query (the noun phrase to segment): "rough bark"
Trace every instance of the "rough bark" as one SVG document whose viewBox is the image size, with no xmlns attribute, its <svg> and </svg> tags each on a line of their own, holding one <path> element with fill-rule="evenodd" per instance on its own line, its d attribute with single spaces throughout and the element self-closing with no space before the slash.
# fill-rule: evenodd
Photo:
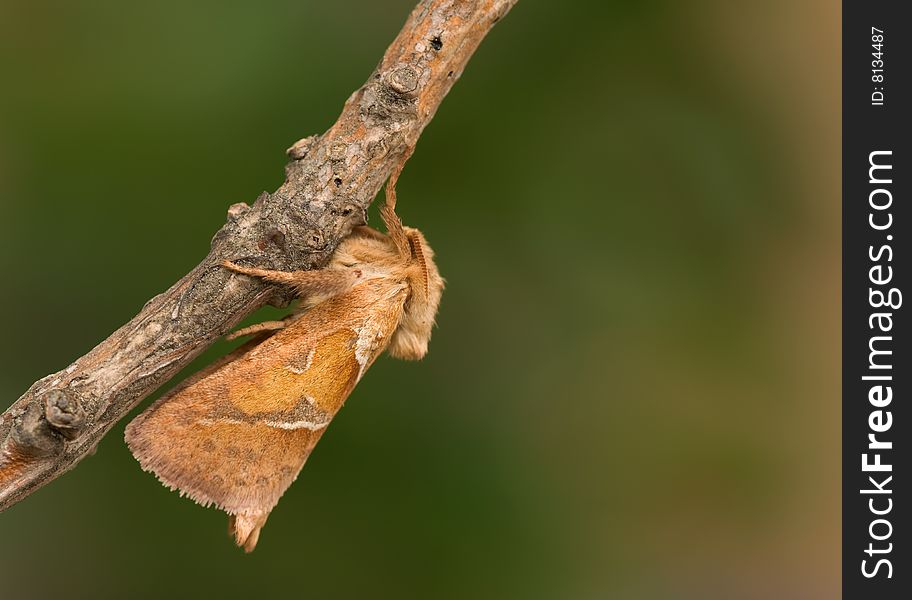
<svg viewBox="0 0 912 600">
<path fill-rule="evenodd" d="M 486 33 L 518 0 L 424 0 L 418 4 L 366 83 L 350 96 L 335 124 L 324 135 L 307 137 L 291 147 L 284 184 L 272 194 L 263 193 L 252 206 L 241 204 L 229 207 L 227 222 L 213 238 L 210 253 L 200 264 L 167 291 L 151 299 L 136 317 L 65 369 L 39 380 L 0 417 L 0 511 L 7 508 L 76 465 L 124 415 L 246 316 L 267 302 L 280 305 L 289 301 L 285 292 L 252 279 L 233 278 L 219 263 L 223 260 L 278 269 L 315 269 L 324 266 L 340 240 L 365 219 L 366 210 L 395 165 L 415 143 Z"/>
</svg>

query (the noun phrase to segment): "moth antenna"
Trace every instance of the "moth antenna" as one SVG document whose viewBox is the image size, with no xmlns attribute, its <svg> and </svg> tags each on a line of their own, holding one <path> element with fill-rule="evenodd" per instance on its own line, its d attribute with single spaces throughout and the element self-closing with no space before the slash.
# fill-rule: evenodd
<svg viewBox="0 0 912 600">
<path fill-rule="evenodd" d="M 422 271 L 424 287 L 425 297 L 429 297 L 429 274 L 426 260 L 421 242 L 417 235 L 413 235 L 409 237 L 410 244 L 416 259 Z"/>
<path fill-rule="evenodd" d="M 396 246 L 401 256 L 406 257 L 411 257 L 411 250 L 408 238 L 404 231 L 402 223 L 395 211 L 397 201 L 396 186 L 398 179 L 408 159 L 412 155 L 413 148 L 409 147 L 404 153 L 402 158 L 396 166 L 390 176 L 385 188 L 386 203 L 380 210 L 381 216 L 387 228 L 390 237 Z"/>
</svg>

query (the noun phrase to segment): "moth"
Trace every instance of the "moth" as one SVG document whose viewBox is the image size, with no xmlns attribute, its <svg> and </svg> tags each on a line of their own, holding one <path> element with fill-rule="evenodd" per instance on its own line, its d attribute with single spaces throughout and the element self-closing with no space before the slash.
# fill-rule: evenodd
<svg viewBox="0 0 912 600">
<path fill-rule="evenodd" d="M 240 277 L 257 277 L 295 289 L 299 297 L 299 310 L 282 321 L 266 322 L 236 331 L 233 336 L 252 334 L 269 337 L 254 340 L 177 386 L 133 420 L 126 428 L 125 441 L 142 468 L 155 474 L 163 484 L 205 506 L 213 506 L 229 514 L 229 532 L 247 553 L 254 549 L 270 512 L 301 470 L 307 458 L 361 377 L 384 350 L 395 358 L 418 360 L 426 354 L 444 284 L 433 259 L 433 253 L 420 230 L 404 227 L 395 212 L 397 168 L 386 187 L 386 204 L 380 210 L 388 234 L 366 227 L 358 227 L 338 247 L 326 269 L 286 272 L 244 267 L 228 262 L 222 264 Z"/>
</svg>

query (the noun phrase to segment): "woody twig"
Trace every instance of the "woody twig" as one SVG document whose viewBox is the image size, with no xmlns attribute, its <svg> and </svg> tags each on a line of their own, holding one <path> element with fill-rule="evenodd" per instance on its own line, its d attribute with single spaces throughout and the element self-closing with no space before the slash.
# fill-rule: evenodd
<svg viewBox="0 0 912 600">
<path fill-rule="evenodd" d="M 68 367 L 37 382 L 0 416 L 0 511 L 7 508 L 75 466 L 124 415 L 249 314 L 266 303 L 282 305 L 291 300 L 287 291 L 251 278 L 235 278 L 219 265 L 225 260 L 277 270 L 321 268 L 354 226 L 365 223 L 367 208 L 403 154 L 413 146 L 484 37 L 518 0 L 421 0 L 367 82 L 347 100 L 336 123 L 324 135 L 305 138 L 290 148 L 285 183 L 272 194 L 264 193 L 250 206 L 242 204 L 229 207 L 227 222 L 215 236 L 208 257 L 168 290 L 150 300 L 138 315 Z"/>
</svg>

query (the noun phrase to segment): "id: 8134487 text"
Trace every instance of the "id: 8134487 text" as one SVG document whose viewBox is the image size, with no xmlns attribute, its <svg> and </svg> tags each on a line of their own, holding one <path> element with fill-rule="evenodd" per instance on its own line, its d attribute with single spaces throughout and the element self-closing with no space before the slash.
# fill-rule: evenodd
<svg viewBox="0 0 912 600">
<path fill-rule="evenodd" d="M 872 106 L 883 106 L 885 98 L 884 73 L 884 31 L 872 26 L 871 31 L 872 52 L 871 71 L 872 72 L 871 79 L 873 86 L 873 91 L 871 97 L 871 102 Z"/>
</svg>

